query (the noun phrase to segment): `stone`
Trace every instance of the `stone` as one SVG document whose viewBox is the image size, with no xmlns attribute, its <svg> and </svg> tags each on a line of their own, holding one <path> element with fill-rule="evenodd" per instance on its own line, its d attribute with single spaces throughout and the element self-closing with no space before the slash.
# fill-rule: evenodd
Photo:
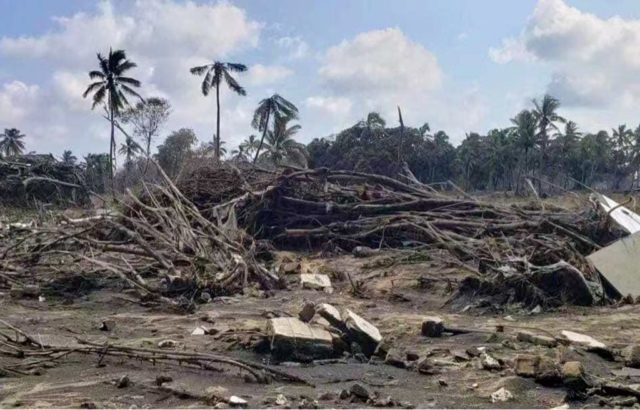
<svg viewBox="0 0 640 410">
<path fill-rule="evenodd" d="M 228 402 L 231 407 L 236 408 L 246 408 L 248 404 L 248 402 L 240 397 L 233 395 L 229 397 Z"/>
<path fill-rule="evenodd" d="M 37 298 L 40 294 L 40 287 L 37 285 L 12 285 L 9 293 L 11 297 L 16 298 Z"/>
<path fill-rule="evenodd" d="M 365 355 L 370 356 L 375 352 L 378 345 L 383 339 L 377 327 L 347 308 L 343 313 L 344 322 L 349 334 L 361 347 Z"/>
<path fill-rule="evenodd" d="M 210 294 L 207 292 L 201 292 L 199 296 L 199 299 L 201 303 L 207 303 L 211 302 L 212 298 Z"/>
<path fill-rule="evenodd" d="M 364 401 L 368 400 L 371 396 L 371 394 L 367 388 L 361 384 L 359 383 L 354 383 L 350 388 L 350 394 L 361 399 Z"/>
<path fill-rule="evenodd" d="M 492 403 L 494 403 L 505 402 L 513 399 L 514 397 L 512 393 L 508 390 L 503 387 L 498 390 L 492 393 L 490 397 Z"/>
<path fill-rule="evenodd" d="M 318 400 L 327 401 L 331 401 L 335 400 L 338 396 L 334 392 L 328 391 L 329 392 L 324 392 L 318 395 Z"/>
<path fill-rule="evenodd" d="M 416 368 L 419 373 L 429 375 L 436 373 L 436 372 L 429 358 L 424 358 L 418 362 Z"/>
<path fill-rule="evenodd" d="M 326 292 L 331 293 L 333 289 L 329 276 L 325 274 L 301 274 L 300 279 L 302 287 L 306 289 L 321 290 L 328 291 Z"/>
<path fill-rule="evenodd" d="M 349 390 L 344 389 L 342 390 L 341 391 L 339 397 L 341 400 L 345 400 L 350 397 L 351 394 Z"/>
<path fill-rule="evenodd" d="M 515 372 L 518 376 L 532 378 L 536 376 L 538 364 L 539 364 L 540 358 L 539 356 L 533 355 L 520 354 L 516 356 L 514 365 L 515 369 Z"/>
<path fill-rule="evenodd" d="M 606 345 L 590 336 L 570 331 L 564 330 L 560 333 L 566 340 L 573 344 L 574 344 L 589 348 L 606 348 Z"/>
<path fill-rule="evenodd" d="M 174 381 L 172 380 L 174 379 L 170 376 L 166 375 L 158 375 L 157 377 L 156 375 L 155 384 L 158 386 L 162 386 L 162 384 L 170 382 Z"/>
<path fill-rule="evenodd" d="M 278 357 L 290 359 L 304 360 L 304 361 L 331 357 L 334 353 L 332 335 L 324 329 L 311 326 L 303 322 L 296 318 L 274 318 L 267 321 L 267 332 L 270 343 L 271 351 Z"/>
<path fill-rule="evenodd" d="M 341 315 L 338 309 L 331 305 L 326 303 L 323 303 L 316 306 L 316 312 L 332 326 L 337 328 L 341 330 L 346 329 Z"/>
<path fill-rule="evenodd" d="M 227 401 L 229 396 L 228 393 L 228 389 L 224 387 L 218 385 L 216 386 L 211 386 L 206 388 L 205 392 L 209 397 L 212 402 Z"/>
<path fill-rule="evenodd" d="M 407 352 L 406 353 L 406 360 L 409 361 L 414 361 L 418 360 L 420 356 L 419 355 L 417 352 L 409 351 Z"/>
<path fill-rule="evenodd" d="M 470 356 L 464 351 L 460 350 L 454 350 L 452 353 L 454 361 L 459 362 L 465 362 L 470 360 Z"/>
<path fill-rule="evenodd" d="M 398 368 L 406 368 L 406 362 L 403 360 L 401 355 L 397 351 L 392 349 L 392 350 L 387 353 L 384 363 Z"/>
<path fill-rule="evenodd" d="M 373 256 L 374 255 L 378 253 L 378 250 L 376 250 L 366 246 L 356 246 L 352 251 L 353 256 L 360 258 Z"/>
<path fill-rule="evenodd" d="M 550 358 L 545 356 L 540 356 L 538 366 L 537 365 L 535 380 L 539 383 L 543 385 L 551 386 L 559 384 L 562 380 L 560 368 L 556 362 Z"/>
<path fill-rule="evenodd" d="M 104 331 L 109 331 L 109 332 L 114 330 L 116 325 L 115 321 L 110 319 L 106 319 L 102 321 L 99 327 L 99 330 Z"/>
<path fill-rule="evenodd" d="M 289 274 L 294 274 L 300 272 L 302 267 L 300 263 L 298 262 L 285 262 L 287 263 L 282 263 L 279 267 L 279 269 L 280 273 Z"/>
<path fill-rule="evenodd" d="M 499 361 L 487 353 L 482 353 L 480 356 L 480 362 L 482 366 L 483 369 L 488 370 L 500 370 L 502 367 Z"/>
<path fill-rule="evenodd" d="M 483 351 L 483 350 L 477 347 L 473 346 L 468 348 L 464 351 L 471 357 L 476 357 L 480 356 Z"/>
<path fill-rule="evenodd" d="M 315 314 L 316 308 L 315 309 L 315 304 L 311 302 L 306 302 L 303 306 L 298 315 L 299 319 L 303 322 L 307 323 L 311 321 Z"/>
<path fill-rule="evenodd" d="M 177 344 L 177 342 L 173 340 L 167 339 L 159 342 L 158 343 L 158 347 L 162 349 L 167 348 L 174 348 Z"/>
<path fill-rule="evenodd" d="M 429 337 L 440 337 L 444 331 L 444 321 L 440 317 L 434 316 L 430 316 L 423 319 L 421 331 L 422 335 Z"/>
<path fill-rule="evenodd" d="M 119 388 L 125 388 L 127 387 L 132 383 L 127 375 L 122 375 L 116 382 L 116 387 Z"/>
<path fill-rule="evenodd" d="M 581 362 L 577 361 L 570 361 L 563 364 L 562 369 L 562 374 L 563 380 L 573 378 L 580 378 L 584 376 L 584 369 Z"/>
<path fill-rule="evenodd" d="M 280 406 L 287 406 L 288 404 L 288 400 L 285 395 L 281 394 L 278 394 L 276 397 L 275 401 L 275 405 Z"/>
<path fill-rule="evenodd" d="M 199 326 L 195 328 L 191 333 L 192 336 L 199 336 L 204 335 L 208 333 L 208 330 L 202 326 Z"/>
<path fill-rule="evenodd" d="M 623 350 L 623 353 L 625 361 L 625 365 L 632 368 L 640 368 L 640 345 L 636 344 L 629 346 Z"/>
<path fill-rule="evenodd" d="M 521 331 L 517 333 L 517 340 L 521 342 L 525 342 L 548 347 L 552 348 L 557 346 L 557 339 L 547 336 L 534 334 L 534 333 L 526 331 Z"/>
<path fill-rule="evenodd" d="M 98 408 L 95 402 L 94 402 L 90 400 L 85 400 L 80 403 L 79 408 L 84 409 L 96 409 Z"/>
</svg>

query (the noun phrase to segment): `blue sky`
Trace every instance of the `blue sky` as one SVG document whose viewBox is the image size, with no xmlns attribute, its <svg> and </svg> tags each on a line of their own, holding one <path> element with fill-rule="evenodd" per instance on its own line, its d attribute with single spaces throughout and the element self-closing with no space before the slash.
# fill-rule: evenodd
<svg viewBox="0 0 640 410">
<path fill-rule="evenodd" d="M 143 81 L 143 96 L 160 95 L 170 99 L 174 112 L 162 135 L 182 127 L 193 128 L 201 141 L 209 140 L 215 127 L 214 101 L 199 94 L 198 79 L 188 73 L 189 66 L 215 59 L 242 62 L 251 67 L 248 73 L 238 77 L 249 93 L 245 98 L 223 93 L 222 137 L 232 147 L 251 133 L 250 114 L 259 100 L 277 91 L 300 107 L 300 139 L 306 142 L 335 132 L 363 118 L 370 109 L 380 111 L 390 124 L 395 122 L 396 105 L 401 105 L 406 123 L 417 126 L 428 121 L 433 128 L 446 130 L 455 144 L 469 131 L 485 132 L 492 127 L 506 126 L 517 111 L 530 105 L 530 100 L 549 91 L 563 101 L 562 114 L 576 121 L 585 132 L 612 127 L 624 122 L 635 127 L 640 121 L 637 108 L 640 97 L 640 4 L 635 0 L 483 0 L 374 0 L 276 1 L 240 0 L 227 2 L 164 0 L 160 1 L 0 0 L 0 128 L 17 127 L 28 135 L 28 149 L 59 154 L 67 147 L 80 154 L 107 150 L 108 125 L 80 94 L 88 82 L 86 72 L 96 66 L 95 53 L 112 46 L 125 49 L 139 67 L 131 74 Z"/>
</svg>

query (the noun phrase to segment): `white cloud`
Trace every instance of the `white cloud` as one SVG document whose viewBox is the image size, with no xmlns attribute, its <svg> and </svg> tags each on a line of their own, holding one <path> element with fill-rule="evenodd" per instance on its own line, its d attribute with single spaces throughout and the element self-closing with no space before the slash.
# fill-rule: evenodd
<svg viewBox="0 0 640 410">
<path fill-rule="evenodd" d="M 332 97 L 312 96 L 305 99 L 305 105 L 312 109 L 318 110 L 331 115 L 342 114 L 349 114 L 353 104 L 350 99 L 343 97 Z"/>
<path fill-rule="evenodd" d="M 274 84 L 292 75 L 293 71 L 287 67 L 275 65 L 269 66 L 258 64 L 250 67 L 248 71 L 247 84 L 255 86 Z"/>
<path fill-rule="evenodd" d="M 640 102 L 640 78 L 637 74 L 640 66 L 640 20 L 626 20 L 616 16 L 605 19 L 569 6 L 562 0 L 539 0 L 523 31 L 518 37 L 504 39 L 501 47 L 490 50 L 490 58 L 499 63 L 506 63 L 514 61 L 536 61 L 550 65 L 553 72 L 548 91 L 559 98 L 567 105 L 608 107 L 614 105 L 634 105 Z"/>
<path fill-rule="evenodd" d="M 319 73 L 329 87 L 340 92 L 344 91 L 368 93 L 377 93 L 383 91 L 399 92 L 404 91 L 416 91 L 421 92 L 435 90 L 442 84 L 442 73 L 435 56 L 421 45 L 410 40 L 398 28 L 389 28 L 384 30 L 371 31 L 359 34 L 353 40 L 346 40 L 328 50 L 325 55 Z"/>
<path fill-rule="evenodd" d="M 282 48 L 288 51 L 290 59 L 299 59 L 305 57 L 309 54 L 309 47 L 307 43 L 299 36 L 295 37 L 286 36 L 280 38 L 276 40 L 277 45 Z"/>
<path fill-rule="evenodd" d="M 0 90 L 0 121 L 8 127 L 16 127 L 9 124 L 20 123 L 31 114 L 40 94 L 40 88 L 36 85 L 28 85 L 19 81 L 14 81 L 3 84 Z"/>
<path fill-rule="evenodd" d="M 24 124 L 31 141 L 37 141 L 38 149 L 59 151 L 56 140 L 49 138 L 51 134 L 73 141 L 83 152 L 100 149 L 89 142 L 102 140 L 108 127 L 99 114 L 90 110 L 91 102 L 81 96 L 89 81 L 88 70 L 97 68 L 96 52 L 108 53 L 109 47 L 125 49 L 129 58 L 139 64 L 129 74 L 143 82 L 142 95 L 158 95 L 169 99 L 174 109 L 167 128 L 192 127 L 205 138 L 215 127 L 215 98 L 203 98 L 200 89 L 201 78 L 189 74 L 189 67 L 219 59 L 234 61 L 233 54 L 258 47 L 263 24 L 250 19 L 244 10 L 226 2 L 203 4 L 170 0 L 139 0 L 134 3 L 113 3 L 103 0 L 94 12 L 55 18 L 55 29 L 39 36 L 5 37 L 0 38 L 0 58 L 40 60 L 49 69 L 43 73 L 48 77 L 31 86 L 15 82 L 5 84 L 0 90 L 0 118 L 10 117 Z M 242 83 L 246 79 L 254 84 L 265 84 L 279 80 L 290 74 L 285 67 L 256 66 L 247 78 L 240 74 L 237 79 Z M 223 139 L 227 135 L 244 135 L 250 125 L 222 118 Z M 223 90 L 223 113 L 236 111 L 241 98 Z M 39 99 L 33 104 L 14 103 L 29 99 L 35 92 Z M 113 5 L 123 6 L 122 11 Z M 238 141 L 229 141 L 231 146 Z"/>
</svg>

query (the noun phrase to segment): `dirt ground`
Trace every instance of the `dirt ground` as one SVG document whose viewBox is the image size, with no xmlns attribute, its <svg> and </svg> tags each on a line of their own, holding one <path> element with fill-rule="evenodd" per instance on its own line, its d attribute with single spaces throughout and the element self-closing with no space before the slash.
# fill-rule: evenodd
<svg viewBox="0 0 640 410">
<path fill-rule="evenodd" d="M 425 261 L 408 265 L 392 265 L 387 253 L 366 258 L 356 258 L 350 255 L 327 258 L 280 253 L 280 257 L 301 261 L 301 269 L 288 275 L 289 288 L 270 295 L 253 292 L 249 295 L 215 298 L 190 315 L 169 314 L 157 308 L 145 308 L 128 295 L 130 291 L 114 280 L 98 281 L 98 286 L 84 288 L 78 284 L 74 296 L 46 295 L 45 300 L 13 298 L 7 292 L 0 295 L 0 317 L 34 336 L 44 344 L 73 343 L 77 338 L 130 346 L 155 348 L 163 340 L 175 340 L 177 349 L 184 351 L 213 352 L 272 365 L 303 378 L 312 385 L 277 382 L 259 384 L 235 370 L 209 371 L 179 365 L 157 364 L 137 360 L 72 354 L 25 377 L 0 377 L 0 407 L 78 407 L 133 408 L 206 407 L 212 404 L 207 398 L 216 389 L 245 399 L 250 407 L 313 408 L 339 408 L 381 406 L 432 408 L 549 408 L 567 404 L 571 407 L 614 406 L 614 399 L 600 399 L 597 395 L 580 402 L 566 401 L 566 387 L 544 387 L 533 380 L 515 375 L 513 362 L 516 355 L 526 353 L 545 355 L 560 363 L 575 359 L 582 362 L 588 374 L 597 379 L 619 380 L 627 384 L 640 383 L 640 371 L 626 371 L 632 375 L 616 376 L 625 366 L 621 361 L 609 361 L 596 354 L 568 346 L 549 348 L 515 340 L 517 332 L 526 328 L 540 334 L 559 335 L 563 329 L 590 335 L 614 349 L 622 348 L 640 337 L 640 306 L 578 308 L 573 306 L 536 314 L 516 306 L 499 313 L 445 304 L 464 272 Z M 263 338 L 268 317 L 296 316 L 306 301 L 330 303 L 338 307 L 348 307 L 378 327 L 388 344 L 399 356 L 430 357 L 434 374 L 421 374 L 415 368 L 416 361 L 406 361 L 408 368 L 394 367 L 377 358 L 363 362 L 352 356 L 314 363 L 276 362 L 269 353 L 256 350 Z M 421 335 L 422 317 L 437 314 L 449 325 L 483 331 L 429 339 Z M 299 289 L 299 272 L 324 272 L 332 276 L 334 293 Z M 483 348 L 501 362 L 501 370 L 484 370 L 477 359 L 466 354 L 468 348 Z M 367 404 L 349 397 L 341 398 L 341 391 L 350 389 L 355 382 L 361 384 L 377 399 Z M 514 397 L 509 401 L 492 403 L 490 395 L 502 387 L 510 391 Z M 349 275 L 354 283 L 362 283 L 363 296 L 353 296 Z M 112 320 L 116 327 L 110 331 L 98 330 L 102 320 Z M 154 380 L 162 374 L 174 380 L 158 387 Z M 198 325 L 211 330 L 207 335 L 190 335 Z M 131 382 L 125 387 L 117 387 L 116 381 L 126 374 Z M 496 325 L 504 325 L 504 332 L 496 333 Z"/>
</svg>

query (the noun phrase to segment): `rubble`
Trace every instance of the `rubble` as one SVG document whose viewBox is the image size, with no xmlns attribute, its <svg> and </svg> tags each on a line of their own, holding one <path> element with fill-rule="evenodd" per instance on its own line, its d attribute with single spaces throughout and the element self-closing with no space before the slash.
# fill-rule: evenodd
<svg viewBox="0 0 640 410">
<path fill-rule="evenodd" d="M 569 342 L 583 347 L 592 348 L 599 348 L 603 349 L 607 347 L 605 344 L 595 339 L 590 336 L 571 331 L 563 330 L 560 334 Z"/>
<path fill-rule="evenodd" d="M 315 273 L 313 274 L 300 274 L 300 279 L 302 287 L 306 289 L 323 290 L 328 293 L 331 293 L 333 290 L 330 278 L 329 279 L 328 275 Z"/>
<path fill-rule="evenodd" d="M 556 347 L 558 343 L 556 339 L 549 336 L 540 335 L 527 331 L 519 331 L 517 334 L 517 339 L 518 341 L 530 343 L 551 348 Z"/>
<path fill-rule="evenodd" d="M 310 302 L 306 302 L 303 306 L 298 315 L 299 319 L 303 322 L 307 323 L 311 321 L 316 312 L 316 308 L 314 303 Z"/>
<path fill-rule="evenodd" d="M 503 367 L 502 366 L 499 361 L 487 353 L 482 353 L 480 356 L 480 362 L 482 367 L 486 370 L 499 370 Z"/>
<path fill-rule="evenodd" d="M 492 403 L 494 403 L 505 402 L 513 399 L 514 397 L 512 393 L 508 390 L 507 390 L 503 387 L 498 390 L 492 393 L 490 397 Z"/>
<path fill-rule="evenodd" d="M 626 366 L 633 368 L 640 368 L 640 344 L 634 344 L 626 347 L 623 351 L 624 358 Z"/>
<path fill-rule="evenodd" d="M 346 309 L 343 313 L 344 322 L 350 334 L 351 338 L 355 340 L 361 347 L 366 355 L 372 355 L 382 340 L 382 336 L 376 327 L 349 309 Z"/>
<path fill-rule="evenodd" d="M 595 267 L 617 294 L 618 298 L 629 295 L 633 298 L 640 297 L 640 277 L 638 274 L 637 261 L 640 254 L 640 231 L 619 240 L 608 246 L 598 250 L 586 257 Z"/>
<path fill-rule="evenodd" d="M 360 383 L 355 383 L 350 387 L 349 391 L 353 396 L 357 397 L 366 402 L 366 400 L 367 400 L 372 396 L 370 392 L 365 386 Z"/>
<path fill-rule="evenodd" d="M 267 324 L 267 332 L 270 343 L 271 351 L 279 357 L 287 358 L 291 357 L 305 361 L 309 360 L 326 358 L 334 355 L 333 344 L 333 338 L 329 332 L 321 328 L 311 326 L 303 322 L 296 318 L 275 318 L 269 320 Z"/>
<path fill-rule="evenodd" d="M 338 309 L 331 305 L 326 303 L 322 303 L 316 306 L 316 312 L 334 327 L 341 330 L 345 328 L 343 320 L 341 315 Z"/>
<path fill-rule="evenodd" d="M 431 337 L 440 337 L 444 331 L 444 321 L 439 317 L 433 316 L 424 318 L 422 325 L 421 332 L 423 336 Z"/>
<path fill-rule="evenodd" d="M 245 408 L 248 406 L 248 402 L 242 398 L 234 395 L 233 395 L 229 397 L 228 402 L 232 407 L 237 408 Z"/>
<path fill-rule="evenodd" d="M 515 357 L 515 372 L 518 376 L 531 378 L 536 376 L 538 365 L 540 361 L 540 357 L 535 355 L 520 354 Z"/>
</svg>

